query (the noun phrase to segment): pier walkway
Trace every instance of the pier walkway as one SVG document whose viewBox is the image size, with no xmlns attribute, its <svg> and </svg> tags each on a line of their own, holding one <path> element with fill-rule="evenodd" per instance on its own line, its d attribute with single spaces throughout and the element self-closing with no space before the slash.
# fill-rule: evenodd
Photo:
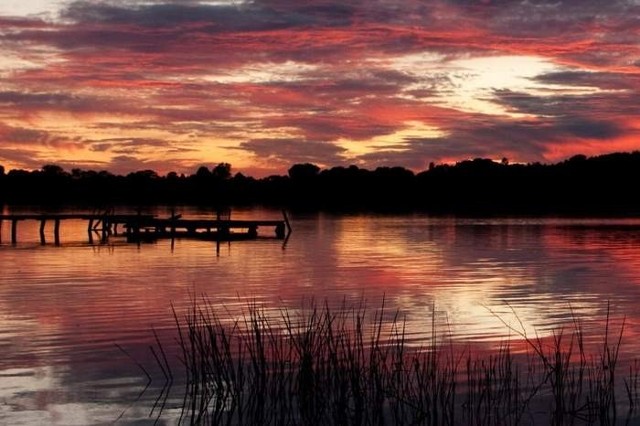
<svg viewBox="0 0 640 426">
<path fill-rule="evenodd" d="M 122 228 L 128 242 L 151 241 L 161 239 L 191 238 L 215 241 L 226 241 L 255 239 L 259 237 L 269 238 L 268 235 L 259 235 L 259 228 L 273 228 L 273 233 L 270 238 L 285 239 L 291 232 L 291 227 L 285 212 L 283 210 L 283 220 L 234 220 L 219 215 L 214 219 L 191 219 L 183 218 L 179 215 L 173 215 L 167 218 L 159 218 L 154 215 L 132 214 L 114 214 L 109 212 L 102 214 L 16 214 L 0 215 L 0 243 L 2 239 L 2 223 L 11 222 L 11 243 L 15 245 L 18 241 L 18 224 L 22 221 L 32 220 L 40 222 L 39 234 L 41 244 L 46 244 L 46 238 L 45 231 L 47 222 L 53 222 L 53 236 L 55 245 L 60 245 L 60 228 L 61 222 L 69 220 L 79 220 L 87 222 L 87 231 L 89 243 L 94 243 L 94 235 L 98 235 L 101 242 L 106 242 L 111 236 L 119 235 L 118 226 Z"/>
</svg>

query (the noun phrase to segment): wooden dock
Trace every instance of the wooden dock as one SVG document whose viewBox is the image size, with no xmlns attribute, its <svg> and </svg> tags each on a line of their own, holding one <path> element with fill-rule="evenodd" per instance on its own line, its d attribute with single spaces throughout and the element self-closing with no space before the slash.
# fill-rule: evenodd
<svg viewBox="0 0 640 426">
<path fill-rule="evenodd" d="M 184 219 L 180 217 L 164 218 L 142 218 L 133 220 L 124 224 L 125 234 L 128 240 L 134 242 L 140 240 L 144 241 L 171 238 L 189 238 L 216 241 L 228 241 L 254 239 L 259 237 L 259 228 L 273 228 L 272 238 L 283 239 L 292 231 L 285 214 L 284 220 L 247 220 L 205 219 Z"/>
<path fill-rule="evenodd" d="M 255 239 L 260 237 L 267 238 L 287 239 L 292 230 L 285 212 L 283 210 L 283 220 L 231 220 L 230 215 L 225 217 L 218 214 L 215 219 L 189 219 L 183 218 L 179 215 L 173 215 L 167 218 L 160 218 L 154 215 L 132 214 L 114 214 L 109 212 L 102 214 L 18 214 L 0 215 L 0 243 L 2 239 L 2 225 L 5 221 L 11 223 L 11 243 L 15 245 L 18 241 L 18 224 L 22 221 L 32 220 L 40 222 L 39 234 L 41 244 L 46 244 L 46 237 L 45 232 L 47 222 L 53 222 L 53 237 L 55 245 L 61 245 L 60 228 L 61 222 L 69 220 L 79 220 L 87 222 L 87 232 L 89 244 L 94 242 L 94 236 L 98 236 L 100 242 L 107 242 L 111 236 L 125 235 L 127 242 L 155 241 L 161 239 L 171 239 L 188 238 L 215 241 L 227 241 Z M 274 231 L 272 235 L 260 234 L 259 228 L 270 228 Z M 123 234 L 119 234 L 119 225 L 123 230 Z"/>
</svg>

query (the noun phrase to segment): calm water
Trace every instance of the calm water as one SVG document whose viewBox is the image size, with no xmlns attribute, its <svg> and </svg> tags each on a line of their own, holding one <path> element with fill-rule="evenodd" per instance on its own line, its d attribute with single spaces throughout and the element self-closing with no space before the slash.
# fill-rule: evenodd
<svg viewBox="0 0 640 426">
<path fill-rule="evenodd" d="M 176 346 L 171 304 L 179 311 L 188 307 L 193 297 L 205 294 L 213 303 L 234 313 L 251 300 L 273 307 L 300 307 L 302 299 L 314 297 L 337 305 L 344 301 L 356 303 L 363 299 L 373 308 L 379 307 L 383 296 L 390 310 L 399 309 L 407 315 L 411 343 L 418 345 L 429 335 L 433 308 L 455 341 L 483 349 L 492 349 L 511 334 L 510 340 L 517 340 L 498 317 L 514 324 L 512 308 L 529 334 L 548 335 L 556 328 L 571 324 L 571 312 L 583 319 L 588 332 L 600 331 L 609 300 L 615 320 L 627 316 L 622 355 L 627 360 L 640 355 L 640 309 L 640 219 L 489 219 L 434 218 L 421 215 L 395 216 L 313 214 L 290 217 L 294 231 L 285 248 L 280 240 L 270 240 L 224 243 L 217 254 L 214 242 L 180 240 L 172 250 L 169 240 L 139 246 L 114 239 L 104 245 L 86 243 L 86 222 L 65 222 L 62 226 L 62 246 L 39 245 L 38 222 L 20 222 L 18 246 L 9 245 L 9 225 L 3 224 L 0 252 L 0 424 L 57 424 L 154 423 L 149 416 L 162 381 L 155 380 L 140 398 L 148 379 L 116 344 L 149 368 L 158 379 L 148 346 L 153 343 L 153 328 L 170 351 Z M 281 218 L 276 210 L 233 211 L 234 218 Z M 173 424 L 180 395 L 178 390 L 162 420 Z M 209 212 L 182 208 L 184 216 L 206 216 Z M 153 212 L 166 215 L 165 208 Z"/>
</svg>

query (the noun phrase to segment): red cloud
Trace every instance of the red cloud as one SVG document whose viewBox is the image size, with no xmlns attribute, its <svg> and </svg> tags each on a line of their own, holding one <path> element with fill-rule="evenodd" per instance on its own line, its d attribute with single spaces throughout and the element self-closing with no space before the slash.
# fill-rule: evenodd
<svg viewBox="0 0 640 426">
<path fill-rule="evenodd" d="M 49 141 L 69 139 L 50 127 L 51 116 L 72 115 L 78 124 L 76 140 L 90 140 L 96 128 L 112 138 L 142 139 L 128 132 L 164 132 L 171 135 L 173 148 L 193 148 L 193 144 L 216 144 L 220 147 L 258 139 L 317 141 L 318 161 L 335 162 L 334 151 L 322 149 L 339 141 L 367 141 L 378 136 L 399 133 L 411 121 L 438 128 L 445 136 L 432 140 L 398 140 L 395 152 L 375 151 L 352 161 L 387 161 L 414 167 L 433 161 L 462 159 L 477 155 L 508 156 L 521 161 L 544 161 L 579 152 L 594 154 L 620 149 L 634 148 L 638 125 L 634 119 L 638 104 L 640 49 L 635 41 L 640 29 L 631 17 L 639 8 L 617 2 L 605 5 L 597 1 L 526 4 L 435 1 L 430 3 L 410 1 L 388 5 L 367 2 L 298 4 L 286 0 L 262 1 L 241 8 L 183 3 L 111 6 L 105 3 L 74 2 L 63 14 L 64 21 L 0 18 L 0 41 L 10 60 L 5 66 L 0 101 L 0 116 L 16 127 L 51 135 Z M 452 59 L 492 56 L 537 56 L 557 65 L 556 76 L 537 76 L 536 84 L 546 85 L 546 94 L 505 95 L 491 94 L 487 85 L 483 99 L 511 112 L 531 115 L 523 118 L 475 113 L 442 101 L 472 70 L 451 70 Z M 433 63 L 420 74 L 394 68 L 394 60 L 407 54 L 433 54 Z M 560 93 L 575 87 L 592 87 L 592 93 L 576 95 Z M 166 163 L 184 164 L 184 158 L 167 151 Z M 280 162 L 296 161 L 281 150 Z M 138 152 L 136 161 L 155 161 Z M 103 161 L 107 162 L 117 151 L 107 150 Z M 458 80 L 446 81 L 454 71 Z M 187 135 L 193 140 L 178 146 Z"/>
</svg>

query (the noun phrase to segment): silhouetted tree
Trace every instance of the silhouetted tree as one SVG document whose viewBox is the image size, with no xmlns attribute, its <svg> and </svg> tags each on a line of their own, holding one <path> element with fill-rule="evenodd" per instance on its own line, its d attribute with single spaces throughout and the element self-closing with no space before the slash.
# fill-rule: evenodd
<svg viewBox="0 0 640 426">
<path fill-rule="evenodd" d="M 395 210 L 421 209 L 436 213 L 477 214 L 535 214 L 542 213 L 565 214 L 640 214 L 640 199 L 633 193 L 631 183 L 640 181 L 640 151 L 630 153 L 619 153 L 590 157 L 579 155 L 556 164 L 510 164 L 506 161 L 478 158 L 453 164 L 429 164 L 428 169 L 415 175 L 412 171 L 401 167 L 380 167 L 372 171 L 354 166 L 322 169 L 311 163 L 293 165 L 286 176 L 271 176 L 259 180 L 237 173 L 231 178 L 231 165 L 221 162 L 211 170 L 204 166 L 188 177 L 171 172 L 161 178 L 154 170 L 144 170 L 121 176 L 105 171 L 84 170 L 75 168 L 68 173 L 58 165 L 48 164 L 38 170 L 30 171 L 13 169 L 6 173 L 0 168 L 2 203 L 50 204 L 67 202 L 95 204 L 116 203 L 137 205 L 141 203 L 198 204 L 212 206 L 255 203 L 311 209 L 358 209 Z"/>
<path fill-rule="evenodd" d="M 205 178 L 209 178 L 211 176 L 211 172 L 210 171 L 206 166 L 200 166 L 197 170 L 197 171 L 195 175 L 196 177 L 201 179 Z"/>
<path fill-rule="evenodd" d="M 63 168 L 57 165 L 49 164 L 48 165 L 44 165 L 42 168 L 42 172 L 47 175 L 50 176 L 61 176 L 66 174 Z"/>
<path fill-rule="evenodd" d="M 26 179 L 32 174 L 28 171 L 20 169 L 13 169 L 8 172 L 8 176 L 17 180 Z"/>
<path fill-rule="evenodd" d="M 587 160 L 587 158 L 586 156 L 582 154 L 578 154 L 573 156 L 566 161 L 569 163 L 581 163 Z"/>
<path fill-rule="evenodd" d="M 127 176 L 129 178 L 133 180 L 142 181 L 146 181 L 155 180 L 159 178 L 158 174 L 154 170 L 150 170 L 148 169 L 146 170 L 142 170 L 131 173 Z"/>
<path fill-rule="evenodd" d="M 288 170 L 288 174 L 291 179 L 308 179 L 316 177 L 320 173 L 320 168 L 316 165 L 308 163 L 302 164 L 296 164 Z"/>
<path fill-rule="evenodd" d="M 220 163 L 212 169 L 211 173 L 213 177 L 219 180 L 225 180 L 230 178 L 231 176 L 231 165 L 228 163 Z"/>
</svg>

